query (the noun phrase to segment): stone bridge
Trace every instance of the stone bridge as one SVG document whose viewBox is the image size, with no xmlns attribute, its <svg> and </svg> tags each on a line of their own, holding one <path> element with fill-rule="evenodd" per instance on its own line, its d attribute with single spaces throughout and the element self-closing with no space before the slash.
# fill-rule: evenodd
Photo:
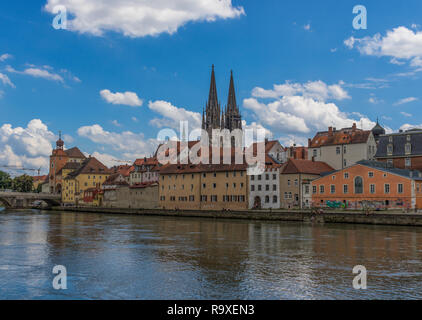
<svg viewBox="0 0 422 320">
<path fill-rule="evenodd" d="M 49 206 L 61 206 L 61 195 L 42 193 L 29 193 L 7 192 L 0 192 L 0 204 L 2 204 L 8 209 L 12 209 L 31 208 L 33 201 L 41 201 L 45 202 Z"/>
</svg>

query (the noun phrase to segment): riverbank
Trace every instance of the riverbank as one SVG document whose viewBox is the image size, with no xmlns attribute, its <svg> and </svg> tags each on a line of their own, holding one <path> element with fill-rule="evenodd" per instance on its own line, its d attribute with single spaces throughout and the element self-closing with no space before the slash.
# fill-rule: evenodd
<svg viewBox="0 0 422 320">
<path fill-rule="evenodd" d="M 338 223 L 357 224 L 380 225 L 411 226 L 422 226 L 422 214 L 418 213 L 380 212 L 375 212 L 368 215 L 356 212 L 344 212 L 328 211 L 318 214 L 314 214 L 308 211 L 284 211 L 278 210 L 268 211 L 264 210 L 256 211 L 235 211 L 225 212 L 207 211 L 181 210 L 175 211 L 171 210 L 151 209 L 147 210 L 143 209 L 128 209 L 85 207 L 81 208 L 67 207 L 52 207 L 51 210 L 87 213 L 108 214 L 119 214 L 149 216 L 180 217 L 208 218 L 210 219 L 234 219 L 251 220 L 274 221 L 308 222 L 325 223 Z"/>
</svg>

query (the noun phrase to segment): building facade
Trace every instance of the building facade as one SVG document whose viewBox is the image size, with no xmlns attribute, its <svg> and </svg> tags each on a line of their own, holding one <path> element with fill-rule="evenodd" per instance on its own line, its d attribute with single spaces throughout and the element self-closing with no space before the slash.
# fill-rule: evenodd
<svg viewBox="0 0 422 320">
<path fill-rule="evenodd" d="M 61 132 L 59 139 L 56 143 L 56 147 L 53 151 L 50 157 L 49 170 L 49 181 L 50 193 L 62 194 L 63 185 L 63 178 L 61 170 L 68 162 L 81 164 L 86 158 L 84 154 L 76 147 L 64 151 L 64 142 L 61 138 Z"/>
<path fill-rule="evenodd" d="M 309 201 L 311 181 L 320 178 L 321 174 L 328 172 L 335 171 L 332 167 L 325 163 L 319 161 L 305 160 L 289 159 L 287 163 L 282 167 L 280 175 L 280 193 L 279 195 L 281 208 L 287 209 L 298 208 L 308 208 L 310 205 Z"/>
<path fill-rule="evenodd" d="M 375 161 L 361 161 L 356 164 L 344 169 L 331 173 L 312 182 L 312 199 L 315 206 L 342 207 L 359 209 L 365 206 L 369 206 L 377 208 L 421 208 L 422 204 L 422 173 L 418 171 L 414 171 L 403 169 L 391 168 L 384 163 Z"/>
<path fill-rule="evenodd" d="M 378 148 L 376 155 L 377 160 L 388 164 L 389 166 L 397 168 L 415 170 L 422 170 L 422 129 L 412 129 L 414 130 L 402 131 L 394 134 L 382 135 L 379 137 Z"/>
<path fill-rule="evenodd" d="M 146 158 L 138 159 L 134 162 L 134 170 L 130 174 L 130 185 L 140 184 L 142 183 L 159 182 L 159 163 L 156 157 Z"/>
<path fill-rule="evenodd" d="M 69 169 L 63 170 L 63 182 L 64 192 L 62 192 L 62 202 L 65 204 L 84 205 L 84 193 L 88 188 L 90 191 L 97 190 L 101 190 L 103 184 L 112 173 L 109 169 L 94 157 L 89 157 L 75 170 Z"/>
<path fill-rule="evenodd" d="M 335 169 L 338 170 L 348 167 L 362 160 L 374 160 L 377 150 L 377 144 L 372 131 L 359 130 L 354 123 L 352 128 L 345 128 L 337 131 L 336 128 L 329 127 L 328 131 L 322 132 L 318 132 L 313 139 L 309 139 L 308 160 L 312 160 L 325 162 Z"/>
<path fill-rule="evenodd" d="M 246 170 L 246 165 L 206 165 L 201 164 L 195 165 L 169 165 L 163 166 L 160 170 L 159 203 L 160 208 L 173 210 L 177 209 L 194 210 L 246 210 L 248 207 L 248 178 Z"/>
</svg>

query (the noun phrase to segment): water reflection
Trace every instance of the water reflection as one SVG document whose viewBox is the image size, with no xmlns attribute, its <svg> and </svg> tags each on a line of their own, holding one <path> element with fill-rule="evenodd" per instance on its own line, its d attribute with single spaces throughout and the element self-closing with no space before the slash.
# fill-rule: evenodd
<svg viewBox="0 0 422 320">
<path fill-rule="evenodd" d="M 383 299 L 422 298 L 422 293 L 418 286 L 422 278 L 421 262 L 422 246 L 422 230 L 417 228 L 352 225 L 319 225 L 292 223 L 276 223 L 182 218 L 167 218 L 49 212 L 24 211 L 20 212 L 1 212 L 0 217 L 0 298 L 9 299 L 193 299 Z M 352 270 L 355 265 L 365 265 L 369 271 L 367 291 L 357 291 L 352 288 Z M 66 266 L 68 271 L 68 290 L 59 292 L 52 289 L 53 267 L 59 264 Z"/>
</svg>

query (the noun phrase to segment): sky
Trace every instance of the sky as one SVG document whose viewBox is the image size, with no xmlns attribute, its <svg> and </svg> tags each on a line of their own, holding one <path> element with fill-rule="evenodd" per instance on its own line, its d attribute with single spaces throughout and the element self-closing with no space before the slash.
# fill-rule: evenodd
<svg viewBox="0 0 422 320">
<path fill-rule="evenodd" d="M 209 89 L 211 65 L 215 65 L 218 94 L 222 107 L 226 105 L 231 69 L 234 74 L 237 98 L 246 128 L 265 128 L 270 136 L 286 146 L 294 144 L 303 145 L 318 132 L 332 126 L 338 128 L 351 126 L 355 121 L 360 128 L 371 129 L 378 120 L 390 132 L 422 126 L 421 102 L 422 48 L 422 4 L 421 0 L 393 1 L 275 0 L 84 0 L 16 0 L 0 2 L 0 165 L 21 165 L 27 168 L 42 168 L 43 173 L 48 170 L 48 158 L 61 130 L 66 148 L 77 146 L 84 152 L 97 157 L 109 166 L 151 155 L 154 151 L 158 132 L 166 127 L 178 131 L 180 120 L 188 120 L 191 129 L 199 127 Z M 367 29 L 354 29 L 353 20 L 363 12 L 353 13 L 355 5 L 364 5 L 367 13 Z M 57 15 L 63 13 L 66 8 L 66 29 Z"/>
</svg>

